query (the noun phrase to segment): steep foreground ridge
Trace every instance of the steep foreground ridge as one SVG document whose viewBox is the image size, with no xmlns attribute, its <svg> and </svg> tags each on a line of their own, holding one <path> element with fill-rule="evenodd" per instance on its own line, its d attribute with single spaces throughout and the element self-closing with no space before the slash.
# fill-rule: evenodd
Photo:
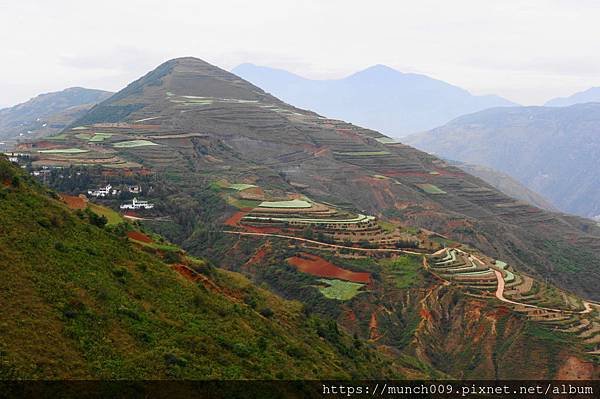
<svg viewBox="0 0 600 399">
<path fill-rule="evenodd" d="M 201 259 L 189 257 L 175 247 L 163 245 L 149 246 L 127 237 L 141 238 L 144 234 L 131 234 L 132 225 L 122 224 L 115 228 L 100 227 L 90 212 L 74 211 L 9 165 L 7 161 L 0 159 L 0 298 L 3 308 L 0 324 L 0 379 L 51 379 L 146 379 L 179 378 L 208 379 L 269 378 L 346 378 L 403 377 L 405 369 L 422 376 L 430 375 L 414 369 L 410 362 L 394 360 L 341 332 L 330 322 L 303 314 L 299 303 L 286 301 L 254 285 L 241 275 L 217 269 Z"/>
</svg>

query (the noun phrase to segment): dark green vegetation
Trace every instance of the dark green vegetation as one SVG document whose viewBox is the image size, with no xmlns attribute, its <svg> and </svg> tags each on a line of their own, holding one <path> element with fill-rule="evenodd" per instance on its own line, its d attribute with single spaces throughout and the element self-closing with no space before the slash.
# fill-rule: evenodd
<svg viewBox="0 0 600 399">
<path fill-rule="evenodd" d="M 442 157 L 472 164 L 487 166 L 507 174 L 531 190 L 540 194 L 560 210 L 586 217 L 600 216 L 600 186 L 597 172 L 600 168 L 597 148 L 600 143 L 600 103 L 590 103 L 563 107 L 542 107 L 496 108 L 461 117 L 439 128 L 406 138 L 409 144 Z"/>
<path fill-rule="evenodd" d="M 42 94 L 24 103 L 13 107 L 0 110 L 0 140 L 19 136 L 23 132 L 28 138 L 46 136 L 59 131 L 83 115 L 95 104 L 109 97 L 112 93 L 104 91 L 80 88 L 71 88 L 58 92 Z"/>
<path fill-rule="evenodd" d="M 188 259 L 189 266 L 198 272 L 198 282 L 190 281 L 177 273 L 152 251 L 141 251 L 118 233 L 123 229 L 99 228 L 91 223 L 85 213 L 75 214 L 0 158 L 0 302 L 3 308 L 0 318 L 0 378 L 191 378 L 195 379 L 236 378 L 296 378 L 400 376 L 398 368 L 363 344 L 357 349 L 353 339 L 326 322 L 314 317 L 306 318 L 299 303 L 284 301 L 264 290 L 256 287 L 240 275 L 215 269 L 204 261 Z"/>
</svg>

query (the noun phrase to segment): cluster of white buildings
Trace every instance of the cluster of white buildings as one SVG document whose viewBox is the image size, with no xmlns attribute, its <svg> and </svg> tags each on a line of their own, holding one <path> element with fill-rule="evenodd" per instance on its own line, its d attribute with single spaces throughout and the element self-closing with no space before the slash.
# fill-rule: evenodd
<svg viewBox="0 0 600 399">
<path fill-rule="evenodd" d="M 109 183 L 105 186 L 94 190 L 88 190 L 88 195 L 99 198 L 100 197 L 115 196 L 120 194 L 121 190 L 113 188 Z M 127 192 L 135 194 L 140 194 L 142 191 L 141 186 L 136 185 L 129 186 L 128 184 L 125 188 Z"/>
<path fill-rule="evenodd" d="M 88 195 L 95 197 L 106 197 L 112 195 L 117 195 L 121 192 L 119 191 L 121 190 L 115 189 L 109 184 L 107 185 L 99 188 L 95 190 L 88 190 Z"/>
<path fill-rule="evenodd" d="M 136 199 L 138 198 L 133 198 L 132 202 L 131 203 L 127 203 L 120 205 L 120 209 L 140 210 L 141 209 L 152 209 L 155 205 L 147 201 L 141 200 Z"/>
</svg>

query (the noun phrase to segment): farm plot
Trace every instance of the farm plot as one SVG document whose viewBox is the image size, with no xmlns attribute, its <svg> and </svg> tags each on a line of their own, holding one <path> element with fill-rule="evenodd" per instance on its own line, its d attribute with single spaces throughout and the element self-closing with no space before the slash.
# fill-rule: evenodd
<svg viewBox="0 0 600 399">
<path fill-rule="evenodd" d="M 390 152 L 384 151 L 359 151 L 357 152 L 338 152 L 334 153 L 337 155 L 348 156 L 377 156 L 390 155 Z"/>
<path fill-rule="evenodd" d="M 93 203 L 89 203 L 90 210 L 100 216 L 105 216 L 108 222 L 107 225 L 115 225 L 119 224 L 124 221 L 120 215 L 115 211 L 109 208 L 98 205 Z"/>
<path fill-rule="evenodd" d="M 265 201 L 259 204 L 259 207 L 264 208 L 309 208 L 313 205 L 309 202 L 304 200 L 294 199 L 295 200 L 281 201 Z"/>
<path fill-rule="evenodd" d="M 90 151 L 88 150 L 77 148 L 62 148 L 60 149 L 55 149 L 41 150 L 37 151 L 40 153 L 49 154 L 73 154 L 86 153 Z"/>
<path fill-rule="evenodd" d="M 231 184 L 226 188 L 232 189 L 238 191 L 242 191 L 250 188 L 254 188 L 258 186 L 252 184 L 238 183 L 233 183 L 235 184 Z"/>
<path fill-rule="evenodd" d="M 438 187 L 434 185 L 429 183 L 424 183 L 426 184 L 416 184 L 417 187 L 428 194 L 436 195 L 443 194 L 447 194 L 446 192 L 442 190 Z"/>
<path fill-rule="evenodd" d="M 111 133 L 96 133 L 88 140 L 91 142 L 101 142 L 113 136 L 113 134 Z"/>
<path fill-rule="evenodd" d="M 383 137 L 378 137 L 374 139 L 377 141 L 383 144 L 395 144 L 399 142 L 395 139 L 389 137 L 385 137 L 385 136 Z"/>
<path fill-rule="evenodd" d="M 118 148 L 132 148 L 150 146 L 158 146 L 158 144 L 148 140 L 132 140 L 130 141 L 126 141 L 115 143 L 114 142 L 113 147 Z"/>
<path fill-rule="evenodd" d="M 337 280 L 323 279 L 319 279 L 318 281 L 328 285 L 325 287 L 320 287 L 319 290 L 325 297 L 332 299 L 343 301 L 350 300 L 355 296 L 364 291 L 360 291 L 364 284 L 345 281 Z"/>
<path fill-rule="evenodd" d="M 60 197 L 63 202 L 71 209 L 77 210 L 80 209 L 85 209 L 87 206 L 88 202 L 86 198 L 85 197 L 75 196 L 64 194 L 60 194 Z"/>
<path fill-rule="evenodd" d="M 319 277 L 325 277 L 358 283 L 366 284 L 370 283 L 371 279 L 370 273 L 364 272 L 355 272 L 341 268 L 326 260 L 318 256 L 305 253 L 301 253 L 298 255 L 287 259 L 288 263 L 304 273 L 310 274 Z"/>
</svg>

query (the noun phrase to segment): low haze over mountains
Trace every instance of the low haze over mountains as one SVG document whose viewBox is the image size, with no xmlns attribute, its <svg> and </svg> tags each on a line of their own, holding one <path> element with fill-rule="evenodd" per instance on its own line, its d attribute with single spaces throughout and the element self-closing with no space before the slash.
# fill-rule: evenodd
<svg viewBox="0 0 600 399">
<path fill-rule="evenodd" d="M 450 159 L 487 166 L 508 174 L 532 190 L 541 194 L 561 210 L 588 217 L 600 216 L 600 162 L 600 103 L 588 103 L 564 107 L 528 107 L 491 109 L 458 118 L 442 127 L 406 138 L 406 142 L 421 149 Z"/>
<path fill-rule="evenodd" d="M 31 137 L 37 137 L 57 132 L 82 115 L 95 104 L 109 97 L 112 93 L 105 91 L 75 87 L 56 92 L 41 94 L 24 103 L 8 108 L 0 109 L 0 139 L 7 139 L 20 136 L 22 134 Z"/>
<path fill-rule="evenodd" d="M 499 96 L 475 96 L 465 90 L 442 81 L 418 74 L 400 72 L 383 65 L 376 65 L 342 79 L 328 80 L 315 80 L 307 79 L 283 70 L 243 63 L 231 71 L 236 74 L 291 104 L 303 108 L 313 110 L 327 117 L 342 119 L 351 123 L 380 131 L 393 137 L 400 137 L 439 126 L 461 115 L 492 107 L 517 105 Z"/>
</svg>

